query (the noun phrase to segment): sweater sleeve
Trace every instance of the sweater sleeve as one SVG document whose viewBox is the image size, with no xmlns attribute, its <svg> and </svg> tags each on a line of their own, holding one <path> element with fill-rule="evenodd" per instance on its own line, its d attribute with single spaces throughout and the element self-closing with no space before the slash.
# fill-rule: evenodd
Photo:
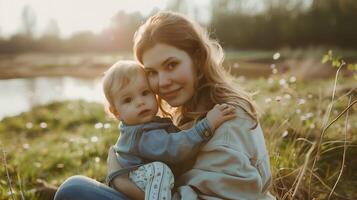
<svg viewBox="0 0 357 200">
<path fill-rule="evenodd" d="M 196 124 L 190 129 L 174 133 L 169 133 L 163 129 L 157 129 L 148 131 L 143 133 L 139 141 L 138 145 L 138 149 L 141 156 L 147 159 L 160 161 L 171 164 L 178 163 L 195 155 L 198 151 L 201 144 L 211 138 L 212 133 L 208 125 L 208 120 L 204 118 Z"/>
<path fill-rule="evenodd" d="M 187 189 L 179 189 L 179 196 L 183 199 L 189 199 L 192 195 L 193 190 L 201 199 L 276 199 L 268 193 L 268 186 L 270 185 L 271 175 L 269 165 L 269 157 L 266 150 L 263 134 L 259 126 L 253 130 L 250 129 L 252 124 L 245 114 L 239 113 L 236 119 L 226 122 L 216 131 L 213 137 L 202 149 L 199 153 L 195 164 L 192 169 L 187 172 L 179 178 L 178 183 L 181 187 Z M 187 187 L 193 188 L 189 191 Z"/>
</svg>

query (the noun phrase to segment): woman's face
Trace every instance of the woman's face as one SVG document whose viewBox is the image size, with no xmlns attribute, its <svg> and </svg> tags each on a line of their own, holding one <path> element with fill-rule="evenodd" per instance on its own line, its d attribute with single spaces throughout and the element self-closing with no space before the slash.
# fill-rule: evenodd
<svg viewBox="0 0 357 200">
<path fill-rule="evenodd" d="M 154 46 L 143 53 L 143 64 L 147 73 L 148 78 L 151 89 L 163 99 L 168 102 L 169 105 L 175 107 L 181 106 L 189 100 L 191 99 L 195 91 L 194 86 L 195 81 L 197 76 L 193 64 L 191 57 L 184 51 L 180 50 L 173 46 L 162 43 L 159 43 Z"/>
</svg>

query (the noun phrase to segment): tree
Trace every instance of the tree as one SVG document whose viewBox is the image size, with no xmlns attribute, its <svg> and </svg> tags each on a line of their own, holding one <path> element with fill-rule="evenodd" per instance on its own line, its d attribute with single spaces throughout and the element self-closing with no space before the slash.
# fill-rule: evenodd
<svg viewBox="0 0 357 200">
<path fill-rule="evenodd" d="M 133 44 L 133 36 L 135 32 L 142 23 L 143 19 L 142 15 L 138 12 L 131 13 L 127 13 L 124 11 L 119 11 L 112 19 L 111 25 L 110 29 L 105 32 L 107 32 L 106 34 L 110 37 L 112 41 L 118 49 L 123 50 L 131 49 Z"/>
<path fill-rule="evenodd" d="M 166 9 L 166 10 L 170 10 L 173 11 L 187 14 L 188 10 L 187 3 L 185 0 L 170 0 L 167 2 Z"/>
<path fill-rule="evenodd" d="M 24 33 L 27 37 L 33 38 L 34 33 L 35 29 L 36 21 L 36 15 L 34 10 L 28 5 L 27 5 L 23 8 L 22 15 L 22 26 Z"/>
<path fill-rule="evenodd" d="M 44 32 L 44 36 L 50 37 L 54 37 L 59 38 L 60 34 L 60 29 L 56 20 L 52 19 L 51 19 L 48 23 L 46 27 Z"/>
</svg>

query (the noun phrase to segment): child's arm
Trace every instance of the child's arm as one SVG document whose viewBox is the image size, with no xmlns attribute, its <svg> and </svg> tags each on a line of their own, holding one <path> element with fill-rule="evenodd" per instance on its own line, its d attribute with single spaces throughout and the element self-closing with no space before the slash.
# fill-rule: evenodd
<svg viewBox="0 0 357 200">
<path fill-rule="evenodd" d="M 214 133 L 214 130 L 218 128 L 221 124 L 236 117 L 235 114 L 235 107 L 227 104 L 217 104 L 207 113 L 206 118 L 208 119 L 210 127 L 210 128 Z"/>
<path fill-rule="evenodd" d="M 196 124 L 192 128 L 175 133 L 169 133 L 163 129 L 151 130 L 143 133 L 139 141 L 138 149 L 142 157 L 151 160 L 161 161 L 165 163 L 178 163 L 195 155 L 198 151 L 201 144 L 211 138 L 214 131 L 217 128 L 225 121 L 235 118 L 235 107 L 225 104 L 217 105 L 207 113 L 207 117 L 201 120 Z"/>
<path fill-rule="evenodd" d="M 145 196 L 144 192 L 139 188 L 130 180 L 129 180 L 128 176 L 116 176 L 108 183 L 111 187 L 120 192 L 124 194 L 134 200 L 143 200 Z M 118 162 L 115 153 L 115 151 L 112 146 L 109 150 L 107 162 L 108 171 L 108 175 L 122 168 Z"/>
<path fill-rule="evenodd" d="M 117 177 L 112 180 L 111 185 L 113 188 L 129 197 L 130 199 L 135 200 L 144 200 L 145 196 L 145 193 L 132 182 L 127 176 L 125 177 L 119 176 L 121 177 Z"/>
</svg>

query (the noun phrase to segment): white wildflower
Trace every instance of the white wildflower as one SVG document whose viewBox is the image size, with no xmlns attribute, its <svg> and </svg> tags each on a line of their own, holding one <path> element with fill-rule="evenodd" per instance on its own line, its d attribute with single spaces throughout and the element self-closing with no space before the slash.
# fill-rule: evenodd
<svg viewBox="0 0 357 200">
<path fill-rule="evenodd" d="M 291 83 L 295 83 L 296 81 L 296 77 L 295 76 L 291 76 L 289 79 L 290 84 Z"/>
<path fill-rule="evenodd" d="M 90 141 L 94 143 L 98 141 L 98 137 L 96 136 L 93 136 L 93 138 L 92 136 L 90 140 L 92 140 Z"/>
<path fill-rule="evenodd" d="M 103 123 L 99 122 L 100 123 L 97 123 L 94 125 L 95 129 L 99 129 L 103 128 Z"/>
<path fill-rule="evenodd" d="M 304 99 L 298 99 L 298 105 L 301 105 L 306 103 L 306 100 Z"/>
<path fill-rule="evenodd" d="M 26 128 L 29 129 L 33 128 L 33 124 L 31 122 L 27 122 L 26 124 Z"/>
<path fill-rule="evenodd" d="M 287 94 L 286 95 L 285 93 L 284 98 L 288 100 L 291 99 L 291 95 Z"/>
<path fill-rule="evenodd" d="M 270 98 L 266 98 L 265 101 L 265 103 L 269 103 L 273 100 Z"/>
<path fill-rule="evenodd" d="M 279 52 L 275 52 L 277 53 L 274 53 L 273 58 L 274 60 L 278 60 L 280 57 L 281 56 Z"/>
<path fill-rule="evenodd" d="M 31 146 L 27 143 L 24 143 L 23 146 L 24 149 L 29 149 L 30 147 Z"/>
<path fill-rule="evenodd" d="M 288 136 L 288 131 L 286 129 L 282 134 L 282 138 L 286 138 L 284 137 Z"/>
<path fill-rule="evenodd" d="M 47 123 L 45 122 L 41 122 L 40 125 L 40 127 L 44 129 L 45 128 L 47 128 Z"/>
<path fill-rule="evenodd" d="M 107 123 L 105 123 L 104 126 L 105 129 L 109 129 L 111 126 L 111 124 Z"/>
<path fill-rule="evenodd" d="M 286 85 L 286 80 L 284 79 L 280 79 L 279 82 L 280 85 L 282 86 Z"/>
</svg>

